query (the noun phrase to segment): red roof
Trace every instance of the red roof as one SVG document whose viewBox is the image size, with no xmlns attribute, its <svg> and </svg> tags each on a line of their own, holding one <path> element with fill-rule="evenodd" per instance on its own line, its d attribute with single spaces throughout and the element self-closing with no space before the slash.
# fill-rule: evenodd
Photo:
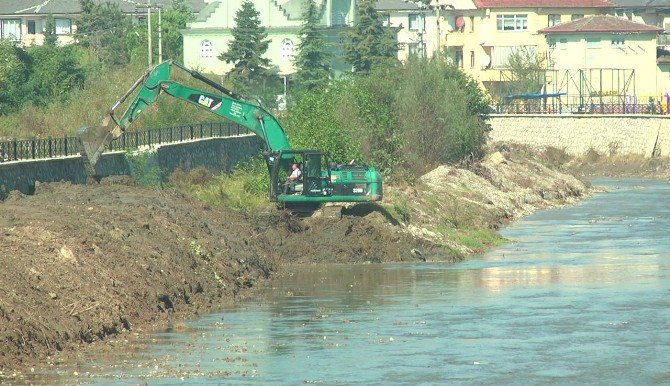
<svg viewBox="0 0 670 386">
<path fill-rule="evenodd" d="M 579 32 L 583 33 L 608 32 L 639 33 L 641 32 L 658 33 L 663 31 L 663 28 L 648 25 L 641 23 L 634 22 L 624 18 L 612 16 L 598 15 L 584 18 L 569 22 L 561 23 L 551 27 L 543 28 L 537 32 L 546 34 L 557 33 L 572 33 Z"/>
<path fill-rule="evenodd" d="M 523 8 L 530 7 L 559 8 L 590 7 L 609 7 L 614 6 L 607 0 L 475 0 L 476 8 Z"/>
</svg>

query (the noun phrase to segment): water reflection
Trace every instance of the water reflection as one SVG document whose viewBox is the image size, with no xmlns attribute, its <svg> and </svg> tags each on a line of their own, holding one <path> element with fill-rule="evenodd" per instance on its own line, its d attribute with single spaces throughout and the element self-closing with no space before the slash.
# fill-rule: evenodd
<svg viewBox="0 0 670 386">
<path fill-rule="evenodd" d="M 187 331 L 158 334 L 150 350 L 121 362 L 97 361 L 81 366 L 85 381 L 100 383 L 132 382 L 210 384 L 285 384 L 308 383 L 339 384 L 454 384 L 535 384 L 539 383 L 588 384 L 652 384 L 669 382 L 670 312 L 670 238 L 665 237 L 670 223 L 670 186 L 665 182 L 635 181 L 603 181 L 613 190 L 570 208 L 540 212 L 504 230 L 505 236 L 515 241 L 484 256 L 456 264 L 378 265 L 303 267 L 275 284 L 262 299 L 191 323 Z"/>
</svg>

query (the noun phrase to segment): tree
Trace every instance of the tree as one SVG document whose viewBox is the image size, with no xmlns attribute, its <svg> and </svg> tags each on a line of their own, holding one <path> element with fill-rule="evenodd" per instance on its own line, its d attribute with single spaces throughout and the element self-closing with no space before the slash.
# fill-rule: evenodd
<svg viewBox="0 0 670 386">
<path fill-rule="evenodd" d="M 330 56 L 324 50 L 324 40 L 322 35 L 318 28 L 319 15 L 318 10 L 313 0 L 305 0 L 305 10 L 303 16 L 303 24 L 299 33 L 301 41 L 298 47 L 298 53 L 294 61 L 297 70 L 294 76 L 295 81 L 299 87 L 309 90 L 326 86 L 330 77 L 330 66 L 329 62 Z"/>
<path fill-rule="evenodd" d="M 30 86 L 33 91 L 30 98 L 35 105 L 40 106 L 45 106 L 54 101 L 62 101 L 66 100 L 71 91 L 75 89 L 82 88 L 85 80 L 85 75 L 84 70 L 80 67 L 79 52 L 77 52 L 77 47 L 70 45 L 60 47 L 53 45 L 31 46 L 28 52 L 32 59 L 32 70 L 30 78 Z"/>
<path fill-rule="evenodd" d="M 184 0 L 173 0 L 170 6 L 162 13 L 162 26 L 163 54 L 165 59 L 173 59 L 179 62 L 183 61 L 183 38 L 180 31 L 186 27 L 187 23 L 193 21 L 195 17 L 188 3 Z"/>
<path fill-rule="evenodd" d="M 126 41 L 126 37 L 133 28 L 129 17 L 123 14 L 118 4 L 109 2 L 103 3 L 98 3 L 93 0 L 79 0 L 82 12 L 77 23 L 77 30 L 75 37 L 79 44 L 88 49 L 92 59 L 100 61 L 106 64 L 124 64 L 129 62 L 130 56 Z"/>
<path fill-rule="evenodd" d="M 270 60 L 261 56 L 268 50 L 270 41 L 267 37 L 266 29 L 261 24 L 259 13 L 250 0 L 245 0 L 235 16 L 236 27 L 232 31 L 233 39 L 230 43 L 227 51 L 218 56 L 218 59 L 235 65 L 228 75 L 240 92 L 246 92 L 252 85 L 261 83 L 270 73 L 269 68 Z"/>
<path fill-rule="evenodd" d="M 12 41 L 0 39 L 0 115 L 2 115 L 15 111 L 26 101 L 29 94 L 29 90 L 26 86 L 30 75 L 30 58 L 25 50 L 16 46 Z"/>
<path fill-rule="evenodd" d="M 44 32 L 44 44 L 50 46 L 57 46 L 57 37 L 55 29 L 55 21 L 53 15 L 49 14 L 46 19 L 45 23 Z"/>
<path fill-rule="evenodd" d="M 345 39 L 344 50 L 344 54 L 345 60 L 353 66 L 354 72 L 363 73 L 368 73 L 375 67 L 392 65 L 398 63 L 397 56 L 398 47 L 397 46 L 396 31 L 389 27 L 384 27 L 382 20 L 375 9 L 376 0 L 362 0 L 359 4 L 358 10 L 359 18 L 351 29 L 343 34 Z"/>
<path fill-rule="evenodd" d="M 509 84 L 508 94 L 539 93 L 544 85 L 544 77 L 546 66 L 546 58 L 537 53 L 537 48 L 533 46 L 520 46 L 512 51 L 508 58 L 507 63 L 511 76 L 511 80 Z"/>
</svg>

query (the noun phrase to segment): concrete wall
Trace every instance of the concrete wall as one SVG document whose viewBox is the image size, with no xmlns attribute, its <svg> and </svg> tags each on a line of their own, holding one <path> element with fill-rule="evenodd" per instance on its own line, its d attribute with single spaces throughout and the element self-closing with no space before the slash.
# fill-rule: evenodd
<svg viewBox="0 0 670 386">
<path fill-rule="evenodd" d="M 204 167 L 216 171 L 223 171 L 230 170 L 237 162 L 246 160 L 260 152 L 263 147 L 263 143 L 260 138 L 254 135 L 248 135 L 239 137 L 206 139 L 158 146 L 144 151 L 149 151 L 150 157 L 149 163 L 160 166 L 162 176 L 167 176 L 175 170 L 180 168 L 187 170 L 199 167 Z M 87 182 L 87 176 L 81 156 L 73 156 L 53 159 L 8 162 L 0 163 L 0 198 L 4 197 L 10 191 L 17 190 L 25 194 L 33 194 L 36 182 L 52 182 L 63 181 L 78 184 L 83 184 Z M 110 152 L 104 154 L 96 165 L 96 173 L 99 178 L 114 175 L 131 175 L 131 166 L 127 161 L 124 152 Z"/>
<path fill-rule="evenodd" d="M 581 155 L 592 149 L 602 154 L 634 154 L 649 157 L 653 155 L 670 156 L 670 117 L 665 116 L 601 115 L 572 115 L 492 115 L 489 122 L 493 130 L 488 135 L 492 142 L 508 142 L 525 144 L 537 148 L 553 147 L 561 149 L 572 155 Z"/>
</svg>

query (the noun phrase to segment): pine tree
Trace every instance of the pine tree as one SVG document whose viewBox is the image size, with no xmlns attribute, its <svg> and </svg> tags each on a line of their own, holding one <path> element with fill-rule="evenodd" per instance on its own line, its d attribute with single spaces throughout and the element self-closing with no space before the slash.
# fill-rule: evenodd
<svg viewBox="0 0 670 386">
<path fill-rule="evenodd" d="M 98 60 L 104 63 L 115 65 L 129 63 L 130 55 L 127 45 L 126 37 L 132 29 L 131 19 L 123 13 L 118 4 L 109 2 L 103 3 L 98 3 L 92 0 L 79 0 L 82 12 L 77 21 L 77 30 L 74 36 L 82 46 L 88 48 L 91 59 Z"/>
<path fill-rule="evenodd" d="M 324 50 L 324 41 L 322 33 L 318 29 L 319 13 L 316 5 L 313 0 L 305 0 L 305 10 L 303 14 L 303 24 L 299 33 L 301 41 L 298 47 L 298 53 L 294 61 L 297 70 L 294 76 L 295 83 L 300 87 L 309 90 L 325 87 L 329 83 L 330 73 L 329 55 Z"/>
<path fill-rule="evenodd" d="M 395 30 L 389 27 L 384 27 L 382 20 L 375 9 L 376 0 L 362 0 L 359 4 L 358 10 L 359 18 L 349 32 L 344 33 L 345 42 L 344 47 L 344 54 L 345 60 L 353 66 L 354 72 L 361 73 L 367 73 L 374 67 L 394 64 L 398 62 L 397 55 L 398 50 Z"/>
<path fill-rule="evenodd" d="M 229 74 L 236 86 L 243 88 L 259 81 L 269 74 L 268 68 L 270 63 L 269 59 L 261 57 L 269 47 L 270 40 L 268 39 L 265 27 L 261 26 L 261 22 L 259 17 L 260 13 L 255 9 L 254 4 L 249 0 L 242 2 L 242 6 L 237 12 L 235 17 L 236 27 L 232 30 L 233 39 L 230 43 L 227 51 L 217 57 L 221 60 L 235 65 Z"/>
<path fill-rule="evenodd" d="M 186 28 L 187 23 L 196 19 L 188 3 L 184 0 L 173 0 L 170 6 L 164 12 L 162 16 L 162 28 L 163 50 L 163 54 L 166 59 L 173 59 L 180 62 L 183 61 L 183 38 L 180 31 Z"/>
</svg>

